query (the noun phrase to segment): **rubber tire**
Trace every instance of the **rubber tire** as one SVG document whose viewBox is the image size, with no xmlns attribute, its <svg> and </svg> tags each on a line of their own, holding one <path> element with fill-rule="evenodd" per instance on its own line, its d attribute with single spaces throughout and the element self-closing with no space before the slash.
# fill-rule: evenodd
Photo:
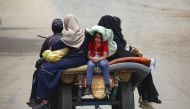
<svg viewBox="0 0 190 109">
<path fill-rule="evenodd" d="M 57 109 L 57 92 L 50 100 L 50 102 L 49 109 Z"/>
<path fill-rule="evenodd" d="M 112 105 L 112 109 L 135 109 L 134 96 L 132 84 L 129 82 L 125 83 L 121 83 L 119 84 L 119 88 L 117 100 L 119 100 L 119 104 L 115 105 Z"/>
<path fill-rule="evenodd" d="M 57 95 L 58 100 L 57 104 L 58 102 L 57 109 L 74 109 L 72 105 L 72 86 L 68 84 L 62 84 L 59 86 L 58 93 L 58 97 Z"/>
</svg>

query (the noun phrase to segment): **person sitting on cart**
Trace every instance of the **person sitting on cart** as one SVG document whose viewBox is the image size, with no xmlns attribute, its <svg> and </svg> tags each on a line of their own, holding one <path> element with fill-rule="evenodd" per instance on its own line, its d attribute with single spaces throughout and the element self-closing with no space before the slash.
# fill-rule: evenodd
<svg viewBox="0 0 190 109">
<path fill-rule="evenodd" d="M 88 65 L 87 69 L 86 78 L 87 82 L 87 86 L 85 91 L 84 94 L 87 95 L 91 93 L 91 88 L 93 73 L 95 67 L 100 67 L 103 73 L 104 77 L 105 89 L 105 93 L 109 95 L 111 93 L 110 90 L 110 84 L 109 86 L 110 81 L 109 78 L 110 80 L 109 73 L 109 64 L 107 59 L 106 59 L 108 55 L 108 46 L 107 41 L 104 41 L 103 43 L 102 35 L 101 33 L 96 31 L 93 36 L 92 40 L 89 41 L 88 48 L 88 56 L 89 60 L 87 64 Z"/>
<path fill-rule="evenodd" d="M 58 42 L 53 45 L 51 50 L 54 51 L 59 50 L 64 48 L 68 48 L 69 50 L 68 54 L 65 55 L 62 59 L 55 62 L 50 62 L 52 61 L 42 64 L 40 67 L 37 71 L 38 72 L 38 76 L 37 78 L 38 82 L 37 87 L 35 91 L 36 92 L 35 99 L 38 99 L 39 103 L 38 101 L 35 105 L 29 106 L 36 109 L 48 108 L 48 105 L 49 101 L 53 96 L 56 92 L 59 84 L 60 84 L 61 80 L 61 77 L 64 70 L 69 68 L 76 67 L 83 65 L 85 65 L 87 61 L 87 53 L 88 39 L 85 35 L 84 29 L 81 28 L 76 17 L 73 15 L 67 15 L 64 19 L 64 24 L 65 28 L 64 29 L 63 36 Z"/>
<path fill-rule="evenodd" d="M 46 50 L 50 49 L 52 45 L 53 45 L 59 41 L 63 36 L 62 32 L 63 28 L 63 22 L 60 18 L 56 18 L 54 19 L 53 19 L 51 27 L 53 33 L 54 34 L 46 38 L 45 39 L 45 40 L 42 45 L 39 56 L 40 56 L 40 59 L 37 60 L 35 66 L 36 69 L 33 74 L 32 85 L 31 93 L 28 103 L 27 101 L 27 105 L 32 106 L 36 104 L 35 102 L 39 101 L 35 99 L 36 97 L 36 90 L 38 82 L 37 78 L 38 74 L 38 70 L 42 64 L 46 63 L 47 61 L 44 59 L 43 58 L 42 53 Z"/>
<path fill-rule="evenodd" d="M 132 47 L 128 45 L 126 40 L 124 38 L 123 33 L 122 35 L 121 21 L 119 17 L 108 15 L 104 15 L 106 16 L 102 16 L 98 23 L 99 26 L 103 26 L 104 27 L 112 30 L 114 34 L 114 36 L 113 40 L 117 43 L 117 50 L 115 54 L 108 58 L 109 61 L 119 58 L 126 57 L 138 57 L 143 55 L 138 53 L 136 54 L 132 52 Z M 138 88 L 138 90 L 140 97 L 139 101 L 140 105 L 141 108 L 146 107 L 148 109 L 152 109 L 154 108 L 151 103 L 152 102 L 160 104 L 162 102 L 158 97 L 159 95 L 155 86 L 153 82 L 152 74 L 150 73 L 142 82 L 137 88 Z"/>
</svg>

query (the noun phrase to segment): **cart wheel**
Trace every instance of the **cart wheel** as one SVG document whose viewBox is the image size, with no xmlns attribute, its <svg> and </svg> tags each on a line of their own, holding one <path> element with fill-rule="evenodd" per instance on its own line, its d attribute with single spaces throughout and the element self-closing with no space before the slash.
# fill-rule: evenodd
<svg viewBox="0 0 190 109">
<path fill-rule="evenodd" d="M 117 100 L 119 100 L 119 104 L 116 105 L 112 105 L 112 109 L 133 109 L 135 108 L 134 103 L 134 95 L 133 91 L 132 84 L 128 82 L 129 83 L 120 83 L 119 85 L 119 89 L 118 93 Z"/>
<path fill-rule="evenodd" d="M 60 109 L 74 109 L 76 108 L 72 106 L 72 89 L 71 85 L 67 84 L 61 84 L 58 90 L 58 97 L 57 95 L 58 100 L 58 104 L 57 108 Z"/>
<path fill-rule="evenodd" d="M 57 109 L 57 94 L 56 96 L 57 93 L 54 95 L 53 96 L 50 100 L 50 102 L 49 109 Z"/>
</svg>

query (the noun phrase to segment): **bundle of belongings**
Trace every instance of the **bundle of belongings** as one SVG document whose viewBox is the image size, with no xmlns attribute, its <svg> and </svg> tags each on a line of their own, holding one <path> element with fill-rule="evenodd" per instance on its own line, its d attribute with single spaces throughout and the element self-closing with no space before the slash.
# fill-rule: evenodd
<svg viewBox="0 0 190 109">
<path fill-rule="evenodd" d="M 46 50 L 42 53 L 43 58 L 47 61 L 54 62 L 61 60 L 69 51 L 69 49 L 67 48 L 62 49 L 53 51 L 50 50 L 52 49 Z"/>
<path fill-rule="evenodd" d="M 135 56 L 139 57 L 143 57 L 143 54 L 139 51 L 140 50 L 134 47 L 130 46 L 131 47 L 130 52 L 132 52 Z"/>
</svg>

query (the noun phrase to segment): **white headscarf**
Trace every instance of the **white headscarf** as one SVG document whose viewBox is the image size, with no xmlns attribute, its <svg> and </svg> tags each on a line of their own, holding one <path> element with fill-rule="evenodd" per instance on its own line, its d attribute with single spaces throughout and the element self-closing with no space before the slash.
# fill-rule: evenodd
<svg viewBox="0 0 190 109">
<path fill-rule="evenodd" d="M 74 15 L 67 15 L 66 17 L 65 15 L 64 22 L 64 26 L 65 28 L 63 32 L 63 37 L 61 39 L 62 42 L 67 45 L 71 47 L 77 48 L 81 48 L 80 47 L 84 41 L 85 35 L 84 31 L 80 26 L 78 22 L 78 21 Z"/>
</svg>

